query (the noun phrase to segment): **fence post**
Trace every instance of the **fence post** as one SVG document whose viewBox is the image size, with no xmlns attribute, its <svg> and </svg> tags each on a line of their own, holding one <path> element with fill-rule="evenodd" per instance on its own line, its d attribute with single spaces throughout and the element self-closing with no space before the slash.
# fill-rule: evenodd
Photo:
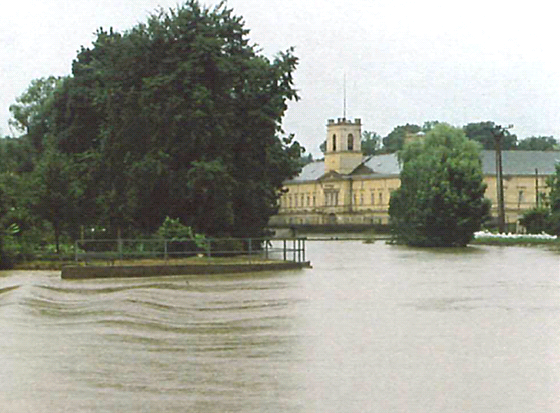
<svg viewBox="0 0 560 413">
<path fill-rule="evenodd" d="M 248 240 L 249 259 L 250 263 L 251 261 L 252 249 L 252 240 L 250 237 Z"/>
<path fill-rule="evenodd" d="M 265 260 L 268 260 L 268 244 L 269 240 L 267 239 L 265 239 Z"/>
<path fill-rule="evenodd" d="M 211 239 L 208 239 L 207 248 L 207 257 L 211 258 Z"/>
<path fill-rule="evenodd" d="M 122 262 L 123 260 L 123 242 L 121 238 L 119 238 L 118 241 L 118 250 L 119 258 Z"/>
<path fill-rule="evenodd" d="M 168 259 L 168 243 L 167 239 L 164 239 L 164 259 L 167 263 Z"/>
<path fill-rule="evenodd" d="M 293 257 L 292 261 L 296 262 L 296 240 L 294 237 L 293 241 L 292 250 L 293 253 Z"/>
<path fill-rule="evenodd" d="M 305 239 L 302 239 L 302 243 L 303 247 L 302 245 L 303 262 L 307 261 L 306 260 L 305 255 Z"/>
<path fill-rule="evenodd" d="M 283 239 L 283 260 L 286 261 L 287 259 L 286 243 L 286 239 Z"/>
<path fill-rule="evenodd" d="M 78 260 L 78 241 L 76 240 L 74 245 L 75 251 L 75 261 L 77 264 Z"/>
</svg>

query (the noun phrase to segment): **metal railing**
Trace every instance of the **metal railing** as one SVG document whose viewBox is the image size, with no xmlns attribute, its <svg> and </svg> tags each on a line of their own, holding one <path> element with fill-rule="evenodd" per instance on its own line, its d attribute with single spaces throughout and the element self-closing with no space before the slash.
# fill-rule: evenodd
<svg viewBox="0 0 560 413">
<path fill-rule="evenodd" d="M 126 261 L 147 259 L 162 260 L 166 262 L 175 259 L 182 259 L 192 257 L 206 257 L 210 258 L 227 257 L 243 258 L 249 261 L 256 260 L 268 260 L 306 262 L 305 243 L 305 238 L 293 238 L 207 238 L 203 240 L 179 239 L 93 239 L 79 240 L 75 242 L 75 261 L 87 263 L 98 261 L 102 261 L 113 264 L 117 261 Z"/>
</svg>

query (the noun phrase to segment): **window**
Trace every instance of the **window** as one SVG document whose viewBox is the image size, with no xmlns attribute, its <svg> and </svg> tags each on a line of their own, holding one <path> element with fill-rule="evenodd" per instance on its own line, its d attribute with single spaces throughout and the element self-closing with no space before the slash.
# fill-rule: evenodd
<svg viewBox="0 0 560 413">
<path fill-rule="evenodd" d="M 362 192 L 360 195 L 360 205 L 363 205 L 364 203 L 364 196 Z"/>
<path fill-rule="evenodd" d="M 374 194 L 375 195 L 373 191 L 371 191 L 371 204 L 374 205 L 375 205 L 375 198 Z"/>
<path fill-rule="evenodd" d="M 524 190 L 519 190 L 518 195 L 518 209 L 524 201 Z"/>
<path fill-rule="evenodd" d="M 336 134 L 333 134 L 332 141 L 332 148 L 333 152 L 336 151 Z"/>
<path fill-rule="evenodd" d="M 310 206 L 311 205 L 310 201 L 310 197 L 311 196 L 307 195 L 307 206 Z"/>
<path fill-rule="evenodd" d="M 316 204 L 316 197 L 317 196 L 313 195 L 313 205 L 315 208 Z"/>
<path fill-rule="evenodd" d="M 289 208 L 292 208 L 292 198 L 293 197 L 289 196 L 288 197 Z"/>
<path fill-rule="evenodd" d="M 380 191 L 379 196 L 379 204 L 383 204 L 383 195 Z"/>
<path fill-rule="evenodd" d="M 294 207 L 296 207 L 297 209 L 298 205 L 298 199 L 297 195 L 294 195 Z"/>
<path fill-rule="evenodd" d="M 301 207 L 305 207 L 304 206 L 305 197 L 302 193 L 301 198 Z"/>
<path fill-rule="evenodd" d="M 325 206 L 337 206 L 338 204 L 338 191 L 334 191 L 330 190 L 332 191 L 326 191 L 325 194 Z"/>
<path fill-rule="evenodd" d="M 352 134 L 349 134 L 348 137 L 348 141 L 347 146 L 349 151 L 353 151 L 354 145 L 354 139 Z"/>
</svg>

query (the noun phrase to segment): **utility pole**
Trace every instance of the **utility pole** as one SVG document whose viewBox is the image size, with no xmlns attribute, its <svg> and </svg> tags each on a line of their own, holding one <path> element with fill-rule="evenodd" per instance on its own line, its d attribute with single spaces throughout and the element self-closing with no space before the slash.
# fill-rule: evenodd
<svg viewBox="0 0 560 413">
<path fill-rule="evenodd" d="M 505 233 L 505 210 L 504 201 L 503 178 L 502 157 L 501 148 L 502 140 L 505 135 L 506 130 L 511 128 L 514 126 L 509 124 L 508 128 L 503 128 L 499 125 L 496 125 L 492 131 L 493 136 L 495 141 L 496 163 L 497 198 L 498 204 L 498 229 L 500 233 Z"/>
<path fill-rule="evenodd" d="M 539 177 L 538 168 L 536 168 L 535 171 L 535 202 L 536 208 L 539 208 Z"/>
</svg>

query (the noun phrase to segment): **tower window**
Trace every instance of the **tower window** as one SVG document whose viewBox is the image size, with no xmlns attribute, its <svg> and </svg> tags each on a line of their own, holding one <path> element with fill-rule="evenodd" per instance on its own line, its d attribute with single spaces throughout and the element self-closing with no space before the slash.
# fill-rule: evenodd
<svg viewBox="0 0 560 413">
<path fill-rule="evenodd" d="M 347 146 L 349 151 L 353 151 L 354 145 L 354 139 L 352 134 L 349 134 L 348 137 L 348 142 Z"/>
<path fill-rule="evenodd" d="M 336 134 L 334 134 L 332 138 L 332 148 L 333 152 L 336 151 Z"/>
</svg>

